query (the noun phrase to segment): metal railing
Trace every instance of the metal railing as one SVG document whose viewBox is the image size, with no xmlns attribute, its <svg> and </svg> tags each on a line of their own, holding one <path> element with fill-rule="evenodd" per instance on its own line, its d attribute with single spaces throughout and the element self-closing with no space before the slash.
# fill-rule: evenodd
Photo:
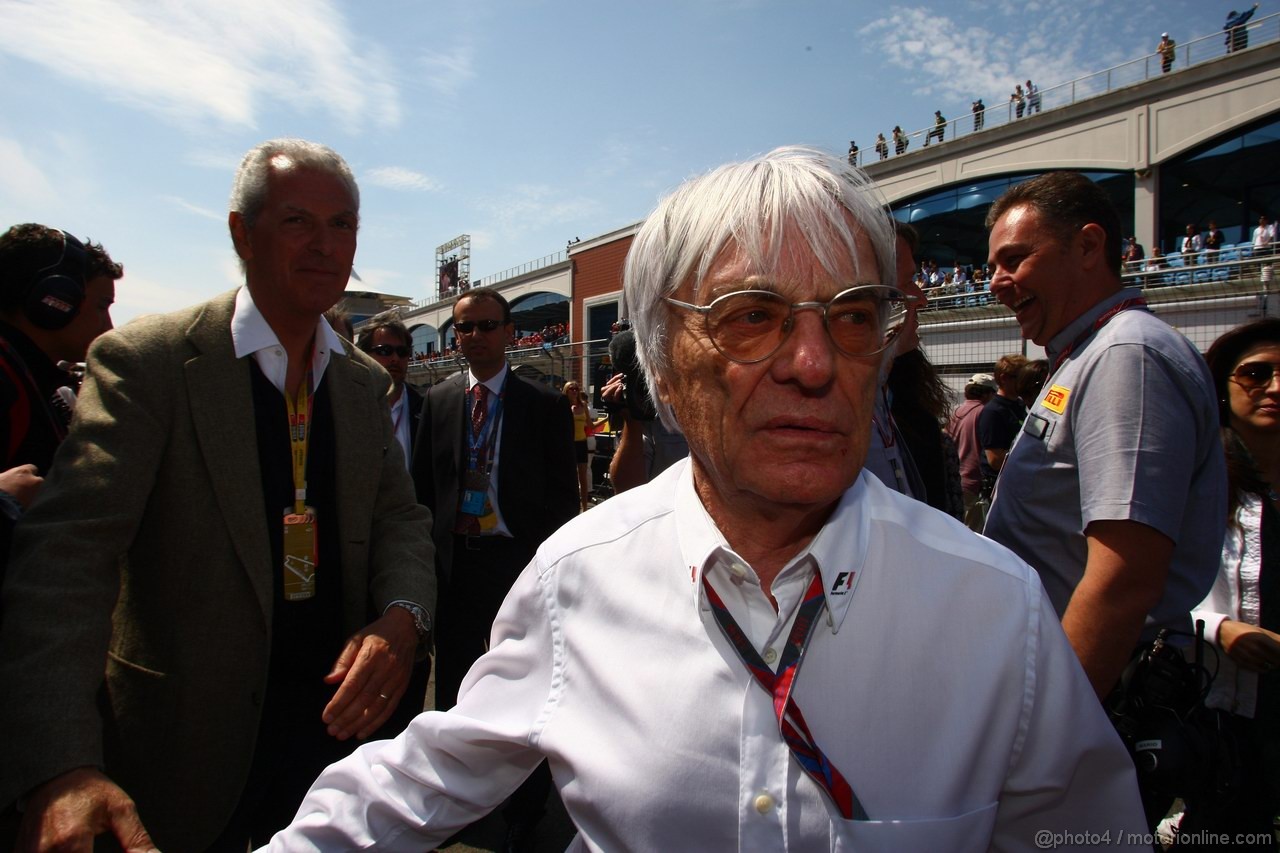
<svg viewBox="0 0 1280 853">
<path fill-rule="evenodd" d="M 1057 109 L 1151 79 L 1165 76 L 1160 53 L 1153 52 L 1112 67 L 1037 91 L 1035 105 L 1025 100 L 1021 114 L 1013 100 L 985 106 L 983 111 L 948 120 L 943 126 L 935 124 L 907 133 L 907 148 L 900 154 L 896 153 L 894 139 L 887 136 L 887 157 L 881 157 L 872 146 L 859 148 L 856 165 L 863 166 L 916 151 L 935 140 L 943 143 L 1023 120 L 1042 111 Z M 1169 74 L 1228 55 L 1227 32 L 1221 31 L 1177 45 L 1174 63 Z M 1280 40 L 1280 12 L 1251 22 L 1246 27 L 1249 48 Z"/>
<path fill-rule="evenodd" d="M 584 359 L 602 356 L 608 352 L 608 338 L 581 342 L 567 342 L 530 347 L 511 347 L 506 350 L 507 359 L 512 369 L 525 373 L 535 372 L 541 381 L 547 381 L 557 387 L 567 379 L 583 377 L 581 367 Z M 458 351 L 410 364 L 407 378 L 415 385 L 433 385 L 466 368 L 466 360 Z"/>
<path fill-rule="evenodd" d="M 1254 255 L 1251 245 L 1239 244 L 1215 253 L 1201 251 L 1187 258 L 1174 253 L 1160 257 L 1160 267 L 1151 267 L 1155 259 L 1128 263 L 1122 275 L 1124 285 L 1141 287 L 1149 300 L 1165 301 L 1172 295 L 1181 300 L 1196 298 L 1213 299 L 1225 296 L 1269 292 L 1274 279 L 1275 265 L 1280 262 L 1279 244 L 1272 244 L 1271 252 Z M 989 291 L 989 282 L 936 286 L 923 289 L 929 303 L 920 312 L 925 316 L 968 309 L 1010 313 Z"/>
<path fill-rule="evenodd" d="M 559 251 L 485 277 L 474 279 L 466 284 L 453 288 L 453 292 L 442 295 L 435 295 L 411 301 L 409 310 L 418 310 L 444 303 L 474 287 L 487 286 L 491 287 L 513 278 L 561 263 L 568 257 L 566 251 Z"/>
</svg>

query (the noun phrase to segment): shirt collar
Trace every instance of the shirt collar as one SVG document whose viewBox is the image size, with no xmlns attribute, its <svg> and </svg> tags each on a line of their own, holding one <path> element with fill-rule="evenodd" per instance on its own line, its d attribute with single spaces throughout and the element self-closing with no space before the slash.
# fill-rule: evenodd
<svg viewBox="0 0 1280 853">
<path fill-rule="evenodd" d="M 865 561 L 869 537 L 869 516 L 865 506 L 867 495 L 866 477 L 871 476 L 864 471 L 840 499 L 829 518 L 810 543 L 785 566 L 780 574 L 791 571 L 803 561 L 816 566 L 822 578 L 832 634 L 837 633 L 846 615 Z M 702 503 L 693 486 L 693 463 L 686 461 L 675 488 L 674 509 L 678 545 L 684 567 L 689 573 L 695 609 L 702 604 L 702 577 L 715 556 L 721 552 L 745 563 L 731 548 Z"/>
<path fill-rule="evenodd" d="M 1070 323 L 1051 339 L 1046 349 L 1051 364 L 1056 359 L 1057 355 L 1084 333 L 1108 310 L 1123 300 L 1140 296 L 1142 292 L 1135 288 L 1124 288 L 1100 301 Z"/>
<path fill-rule="evenodd" d="M 469 369 L 467 376 L 467 390 L 470 391 L 477 383 L 484 384 L 493 394 L 500 394 L 504 387 L 507 374 L 510 366 L 504 361 L 503 365 L 499 371 L 491 377 L 481 383 Z"/>
<path fill-rule="evenodd" d="M 276 334 L 255 304 L 248 287 L 241 287 L 237 294 L 231 322 L 231 332 L 235 356 L 239 358 L 260 353 L 278 351 L 283 354 L 283 348 Z M 318 386 L 331 356 L 347 356 L 342 340 L 322 315 L 317 320 L 312 361 L 313 385 Z M 277 388 L 283 390 L 283 372 L 279 377 L 279 381 L 264 367 L 264 372 Z M 287 367 L 287 356 L 283 356 L 279 362 Z"/>
</svg>

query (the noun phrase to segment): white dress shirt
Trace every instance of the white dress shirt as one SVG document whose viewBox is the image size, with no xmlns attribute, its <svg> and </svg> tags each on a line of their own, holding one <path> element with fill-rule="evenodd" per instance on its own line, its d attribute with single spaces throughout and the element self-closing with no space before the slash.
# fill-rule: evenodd
<svg viewBox="0 0 1280 853">
<path fill-rule="evenodd" d="M 241 358 L 251 354 L 266 378 L 283 394 L 287 393 L 285 389 L 288 364 L 287 352 L 254 302 L 247 286 L 238 291 L 231 322 L 231 332 L 235 356 Z M 346 356 L 344 345 L 337 334 L 323 317 L 318 317 L 312 356 L 312 392 L 319 385 L 331 356 Z"/>
<path fill-rule="evenodd" d="M 409 412 L 408 400 L 409 392 L 402 386 L 398 400 L 390 405 L 390 410 L 394 432 L 403 452 L 406 468 L 411 471 L 412 447 L 413 438 L 411 427 L 412 418 Z"/>
<path fill-rule="evenodd" d="M 1219 633 L 1222 621 L 1232 620 L 1257 626 L 1261 620 L 1260 582 L 1262 549 L 1261 534 L 1263 505 L 1257 495 L 1245 495 L 1236 513 L 1235 524 L 1227 527 L 1219 572 L 1208 596 L 1192 613 L 1192 619 L 1205 621 L 1204 639 L 1218 648 L 1217 673 L 1205 702 L 1208 707 L 1218 708 L 1253 719 L 1256 710 L 1258 681 L 1258 673 L 1240 668 L 1221 648 Z"/>
<path fill-rule="evenodd" d="M 493 437 L 493 446 L 489 461 L 488 499 L 496 520 L 494 528 L 487 535 L 498 535 L 512 537 L 510 530 L 503 519 L 498 500 L 498 483 L 501 452 L 501 419 L 507 416 L 505 404 L 499 414 L 500 420 L 489 425 L 488 430 L 498 430 L 497 435 Z M 481 383 L 468 369 L 466 387 L 465 408 L 467 423 L 470 424 L 473 401 L 471 393 L 477 383 L 485 385 L 488 390 L 488 413 L 485 420 L 492 421 L 497 408 L 499 397 L 504 392 L 510 366 L 504 363 L 501 369 L 493 376 Z M 463 465 L 467 464 L 464 447 Z M 536 484 L 529 484 L 529 488 L 536 488 Z"/>
<path fill-rule="evenodd" d="M 494 624 L 491 650 L 469 671 L 455 709 L 422 714 L 396 740 L 367 744 L 319 777 L 290 827 L 272 839 L 271 850 L 427 850 L 498 805 L 545 756 L 578 833 L 571 850 L 783 850 L 932 851 L 1037 850 L 1055 833 L 1107 833 L 1113 849 L 1150 850 L 1124 834 L 1146 832 L 1132 765 L 1087 681 L 1032 570 L 1007 551 L 923 504 L 895 493 L 866 473 L 848 490 L 817 537 L 775 579 L 776 613 L 751 567 L 731 551 L 694 492 L 690 464 L 684 460 L 644 487 L 628 491 L 575 519 L 546 541 L 513 588 Z M 829 609 L 818 617 L 793 692 L 818 744 L 851 784 L 870 820 L 844 820 L 782 742 L 770 698 L 748 673 L 711 614 L 701 583 L 704 572 L 765 661 L 773 663 L 815 567 L 821 576 Z"/>
</svg>

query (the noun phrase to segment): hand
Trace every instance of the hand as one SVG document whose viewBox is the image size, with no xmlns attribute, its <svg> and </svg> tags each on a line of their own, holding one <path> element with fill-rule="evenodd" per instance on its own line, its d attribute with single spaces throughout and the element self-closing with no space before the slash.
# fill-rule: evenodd
<svg viewBox="0 0 1280 853">
<path fill-rule="evenodd" d="M 368 737 L 388 719 L 397 706 L 407 687 L 418 643 L 418 637 L 412 614 L 400 607 L 391 607 L 384 615 L 350 638 L 324 681 L 329 684 L 341 685 L 322 713 L 330 735 L 342 741 L 352 737 L 362 740 Z"/>
<path fill-rule="evenodd" d="M 0 491 L 6 492 L 17 500 L 24 510 L 28 509 L 44 479 L 38 475 L 38 470 L 34 464 L 23 464 L 0 473 Z"/>
<path fill-rule="evenodd" d="M 625 402 L 625 374 L 618 373 L 611 377 L 601 390 L 601 398 L 603 402 L 615 405 L 623 405 Z"/>
<path fill-rule="evenodd" d="M 95 836 L 111 832 L 126 853 L 150 853 L 156 849 L 139 818 L 133 801 L 122 789 L 95 768 L 79 768 L 58 776 L 35 789 L 29 798 L 23 816 L 15 850 L 24 853 L 39 851 L 93 851 Z"/>
<path fill-rule="evenodd" d="M 1261 627 L 1234 620 L 1225 620 L 1219 625 L 1218 637 L 1219 643 L 1228 656 L 1240 667 L 1250 671 L 1262 673 L 1268 672 L 1280 666 L 1280 636 Z"/>
</svg>

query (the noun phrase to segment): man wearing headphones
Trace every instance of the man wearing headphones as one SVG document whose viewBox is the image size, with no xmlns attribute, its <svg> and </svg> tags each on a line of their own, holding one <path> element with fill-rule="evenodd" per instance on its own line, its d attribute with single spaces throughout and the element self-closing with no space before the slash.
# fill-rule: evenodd
<svg viewBox="0 0 1280 853">
<path fill-rule="evenodd" d="M 114 282 L 122 276 L 122 266 L 112 260 L 100 244 L 84 243 L 60 230 L 37 224 L 20 224 L 0 235 L 0 512 L 0 580 L 7 562 L 10 529 L 22 509 L 30 503 L 68 427 L 78 382 L 74 374 L 58 365 L 83 361 L 91 341 L 113 327 L 109 312 L 114 300 Z"/>
</svg>

